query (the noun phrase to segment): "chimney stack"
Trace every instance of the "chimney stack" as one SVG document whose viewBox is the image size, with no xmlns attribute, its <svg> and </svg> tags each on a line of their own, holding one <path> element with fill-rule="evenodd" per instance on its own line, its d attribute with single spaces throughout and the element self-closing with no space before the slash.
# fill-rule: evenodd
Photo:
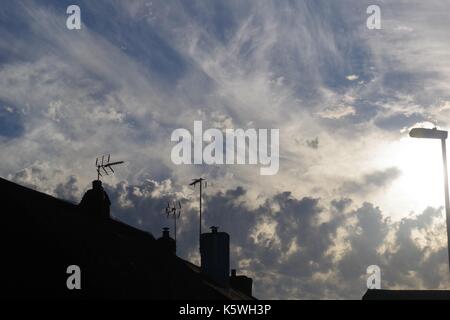
<svg viewBox="0 0 450 320">
<path fill-rule="evenodd" d="M 99 180 L 94 180 L 92 183 L 92 189 L 88 190 L 84 195 L 79 205 L 79 207 L 84 214 L 89 217 L 92 218 L 103 220 L 110 218 L 110 207 L 111 203 L 109 198 L 107 194 L 104 190 L 102 186 L 102 182 Z"/>
<path fill-rule="evenodd" d="M 169 228 L 165 227 L 166 228 L 163 228 L 162 238 L 161 236 L 158 240 L 157 238 L 157 242 L 160 247 L 161 248 L 167 252 L 170 252 L 174 254 L 176 253 L 176 241 L 172 238 L 170 236 Z"/>
<path fill-rule="evenodd" d="M 229 257 L 229 235 L 224 232 L 218 232 L 218 227 L 212 225 L 211 229 L 211 233 L 205 233 L 201 234 L 201 273 L 222 287 L 229 287 L 229 282 L 230 259 Z"/>
<path fill-rule="evenodd" d="M 232 268 L 231 272 L 230 281 L 230 286 L 234 289 L 246 294 L 246 295 L 251 296 L 252 296 L 252 285 L 253 281 L 252 278 L 242 275 L 237 276 L 236 274 L 236 270 Z"/>
</svg>

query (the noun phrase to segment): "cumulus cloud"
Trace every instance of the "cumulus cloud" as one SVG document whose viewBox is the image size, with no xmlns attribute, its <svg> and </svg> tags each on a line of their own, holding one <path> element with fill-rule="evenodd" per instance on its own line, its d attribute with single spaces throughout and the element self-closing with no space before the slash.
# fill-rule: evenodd
<svg viewBox="0 0 450 320">
<path fill-rule="evenodd" d="M 339 119 L 347 116 L 354 115 L 355 115 L 356 112 L 353 106 L 345 105 L 337 105 L 337 106 L 330 108 L 328 108 L 323 111 L 316 113 L 321 117 L 327 119 Z"/>
<path fill-rule="evenodd" d="M 397 167 L 392 167 L 382 170 L 378 170 L 368 173 L 364 175 L 359 179 L 354 181 L 346 181 L 341 185 L 340 191 L 344 194 L 361 194 L 363 195 L 375 191 L 383 191 L 391 183 L 397 178 L 401 175 L 401 171 Z"/>
</svg>

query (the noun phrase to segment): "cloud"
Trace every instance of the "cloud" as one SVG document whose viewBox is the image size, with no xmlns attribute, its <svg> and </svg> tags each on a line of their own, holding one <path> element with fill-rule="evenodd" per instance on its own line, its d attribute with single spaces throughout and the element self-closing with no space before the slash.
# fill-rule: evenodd
<svg viewBox="0 0 450 320">
<path fill-rule="evenodd" d="M 319 138 L 317 137 L 311 140 L 306 140 L 306 142 L 307 146 L 313 149 L 318 149 L 319 147 Z"/>
<path fill-rule="evenodd" d="M 340 192 L 343 194 L 354 194 L 365 195 L 371 192 L 378 192 L 382 191 L 392 183 L 396 179 L 401 175 L 401 171 L 397 167 L 393 167 L 382 170 L 378 170 L 368 173 L 364 175 L 359 179 L 351 181 L 345 181 L 340 188 Z"/>
<path fill-rule="evenodd" d="M 348 116 L 355 115 L 356 111 L 353 106 L 347 105 L 337 105 L 337 106 L 330 108 L 328 108 L 322 111 L 317 113 L 320 117 L 327 119 L 335 120 L 343 118 Z"/>
<path fill-rule="evenodd" d="M 24 131 L 24 127 L 22 121 L 22 116 L 18 110 L 4 103 L 0 99 L 0 138 L 4 138 L 11 139 L 16 137 L 20 137 Z"/>
<path fill-rule="evenodd" d="M 354 74 L 346 76 L 346 79 L 350 81 L 353 81 L 359 79 L 359 76 L 358 76 Z"/>
</svg>

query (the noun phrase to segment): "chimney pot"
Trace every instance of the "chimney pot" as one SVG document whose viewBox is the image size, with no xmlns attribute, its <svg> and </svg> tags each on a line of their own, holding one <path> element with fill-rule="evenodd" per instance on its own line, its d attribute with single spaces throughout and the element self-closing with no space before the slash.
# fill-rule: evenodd
<svg viewBox="0 0 450 320">
<path fill-rule="evenodd" d="M 163 232 L 162 234 L 163 238 L 169 238 L 170 236 L 170 228 L 166 227 L 163 228 Z"/>
<path fill-rule="evenodd" d="M 94 190 L 98 190 L 102 189 L 102 181 L 100 180 L 96 180 L 92 181 L 92 187 Z"/>
</svg>

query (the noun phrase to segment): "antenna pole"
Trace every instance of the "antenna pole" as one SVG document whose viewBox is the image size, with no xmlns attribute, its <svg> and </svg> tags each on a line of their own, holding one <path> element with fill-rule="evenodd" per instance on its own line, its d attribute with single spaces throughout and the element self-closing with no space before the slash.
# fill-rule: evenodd
<svg viewBox="0 0 450 320">
<path fill-rule="evenodd" d="M 201 239 L 202 221 L 202 181 L 200 181 L 200 197 L 199 204 L 200 202 L 199 213 L 199 238 L 200 248 L 201 246 Z"/>
<path fill-rule="evenodd" d="M 201 177 L 197 179 L 193 179 L 193 181 L 189 184 L 195 188 L 195 187 L 198 183 L 200 186 L 199 193 L 200 191 L 199 198 L 199 249 L 201 253 L 201 244 L 202 224 L 202 201 L 203 185 L 203 181 L 205 181 L 205 187 L 207 187 L 206 183 L 206 179 L 205 179 Z"/>
<path fill-rule="evenodd" d="M 174 239 L 176 242 L 177 236 L 177 219 L 180 218 L 181 212 L 181 204 L 179 201 L 178 207 L 179 206 L 178 210 L 175 203 L 172 207 L 168 202 L 168 204 L 165 210 L 165 211 L 167 215 L 167 218 L 172 218 L 174 221 L 174 230 L 173 228 L 174 234 Z"/>
<path fill-rule="evenodd" d="M 443 159 L 444 179 L 445 202 L 446 217 L 447 231 L 447 242 L 449 258 L 449 268 L 450 266 L 450 205 L 449 194 L 448 177 L 447 160 L 446 145 L 446 141 L 445 139 L 441 139 L 442 155 Z"/>
<path fill-rule="evenodd" d="M 177 227 L 177 221 L 176 223 L 177 219 L 176 216 L 176 212 L 174 212 L 174 239 L 176 242 L 177 238 L 177 229 L 176 225 Z"/>
</svg>

